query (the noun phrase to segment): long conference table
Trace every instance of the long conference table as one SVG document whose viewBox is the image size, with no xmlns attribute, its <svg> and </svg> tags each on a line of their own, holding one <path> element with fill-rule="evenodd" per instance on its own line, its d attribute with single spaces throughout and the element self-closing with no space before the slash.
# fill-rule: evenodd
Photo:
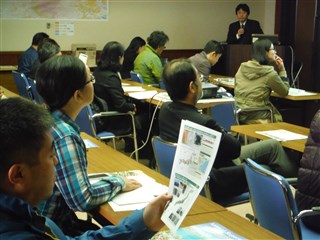
<svg viewBox="0 0 320 240">
<path fill-rule="evenodd" d="M 223 97 L 221 98 L 201 99 L 198 101 L 196 107 L 200 109 L 206 109 L 216 105 L 226 103 L 230 103 L 234 102 L 234 98 Z M 141 87 L 145 91 L 153 91 L 157 92 L 154 94 L 165 93 L 166 93 L 166 90 L 151 86 L 148 86 L 141 83 L 136 82 L 129 80 L 122 80 L 122 83 L 126 84 L 129 86 Z M 151 97 L 144 100 L 149 103 L 150 103 L 155 106 L 161 105 L 164 102 L 159 102 L 158 98 L 152 97 Z M 124 95 L 130 96 L 130 91 L 126 91 Z"/>
<path fill-rule="evenodd" d="M 320 93 L 310 92 L 306 92 L 308 93 L 312 93 L 312 95 L 290 96 L 292 95 L 282 96 L 281 96 L 274 92 L 272 92 L 271 95 L 272 97 L 281 98 L 293 101 L 305 101 L 316 100 L 320 100 Z M 234 89 L 235 87 L 234 82 L 230 81 L 231 82 L 225 81 L 218 81 L 218 79 L 232 79 L 232 77 L 220 75 L 212 74 L 210 74 L 209 77 L 209 81 L 213 83 L 214 84 L 221 86 L 225 88 Z"/>
<path fill-rule="evenodd" d="M 308 136 L 309 134 L 309 128 L 304 127 L 284 122 L 279 122 L 275 123 L 259 124 L 237 125 L 231 126 L 231 130 L 234 132 L 239 133 L 244 135 L 262 140 L 269 139 L 268 137 L 257 133 L 257 131 L 259 131 L 281 130 L 281 129 L 300 134 Z M 305 144 L 307 140 L 306 139 L 302 139 L 300 140 L 282 141 L 280 142 L 282 146 L 299 152 L 304 152 Z"/>
<path fill-rule="evenodd" d="M 279 236 L 241 217 L 212 201 L 202 196 L 199 196 L 183 222 L 181 227 L 210 222 L 218 222 L 230 230 L 248 239 L 281 239 Z M 88 168 L 89 173 L 113 172 L 117 171 L 140 170 L 160 183 L 166 185 L 170 182 L 168 178 L 136 161 L 85 133 L 81 133 L 83 139 L 88 139 L 99 147 L 95 148 L 90 148 L 87 150 Z M 114 212 L 107 202 L 99 207 L 99 214 L 113 224 L 118 224 L 120 220 L 132 213 L 130 211 L 118 212 Z M 163 230 L 167 229 L 165 226 Z"/>
</svg>

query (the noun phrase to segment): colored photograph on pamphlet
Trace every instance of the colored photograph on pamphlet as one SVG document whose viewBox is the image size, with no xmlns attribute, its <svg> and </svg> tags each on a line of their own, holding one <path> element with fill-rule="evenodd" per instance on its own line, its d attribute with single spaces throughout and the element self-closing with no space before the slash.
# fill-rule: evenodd
<svg viewBox="0 0 320 240">
<path fill-rule="evenodd" d="M 173 195 L 173 198 L 167 206 L 161 218 L 164 223 L 168 226 L 170 230 L 175 231 L 181 224 L 196 199 L 203 188 L 215 160 L 221 137 L 221 133 L 192 122 L 183 120 L 180 129 L 178 143 L 170 179 L 169 189 L 169 193 Z"/>
</svg>

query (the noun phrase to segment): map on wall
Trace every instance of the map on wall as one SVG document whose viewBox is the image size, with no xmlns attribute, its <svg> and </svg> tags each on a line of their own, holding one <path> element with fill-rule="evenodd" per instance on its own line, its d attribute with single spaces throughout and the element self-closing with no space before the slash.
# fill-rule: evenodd
<svg viewBox="0 0 320 240">
<path fill-rule="evenodd" d="M 70 1 L 58 0 L 25 0 L 21 1 L 13 0 L 0 0 L 0 18 L 5 19 L 51 19 L 74 20 L 108 20 L 108 0 L 74 0 Z"/>
</svg>

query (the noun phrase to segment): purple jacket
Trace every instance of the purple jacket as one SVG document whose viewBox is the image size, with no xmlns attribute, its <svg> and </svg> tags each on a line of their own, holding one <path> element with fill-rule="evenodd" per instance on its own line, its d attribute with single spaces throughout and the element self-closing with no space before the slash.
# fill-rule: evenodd
<svg viewBox="0 0 320 240">
<path fill-rule="evenodd" d="M 315 206 L 320 206 L 320 110 L 318 110 L 311 123 L 310 128 L 310 132 L 305 148 L 304 153 L 300 162 L 300 167 L 298 173 L 298 178 L 297 189 L 295 197 L 299 211 L 306 209 L 309 209 Z M 303 218 L 303 222 L 309 227 L 315 230 L 320 232 L 320 214 L 319 216 L 305 217 Z"/>
</svg>

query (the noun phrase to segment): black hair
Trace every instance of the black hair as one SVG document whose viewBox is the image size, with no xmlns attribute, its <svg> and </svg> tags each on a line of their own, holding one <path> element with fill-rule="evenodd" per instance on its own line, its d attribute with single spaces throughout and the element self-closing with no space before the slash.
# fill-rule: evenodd
<svg viewBox="0 0 320 240">
<path fill-rule="evenodd" d="M 67 104 L 67 103 L 73 95 L 75 91 L 81 89 L 85 86 L 87 79 L 86 67 L 83 62 L 79 59 L 73 56 L 67 55 L 63 55 L 59 56 L 54 56 L 50 58 L 41 64 L 36 74 L 36 83 L 37 89 L 39 93 L 45 101 L 49 107 L 51 112 L 60 109 Z"/>
<path fill-rule="evenodd" d="M 213 51 L 217 54 L 222 54 L 223 50 L 223 46 L 218 42 L 214 40 L 210 40 L 205 46 L 203 51 L 207 54 L 213 52 Z"/>
<path fill-rule="evenodd" d="M 138 36 L 134 38 L 133 38 L 124 53 L 124 61 L 122 66 L 121 73 L 122 77 L 129 78 L 130 78 L 130 74 L 129 76 L 130 71 L 134 69 L 134 61 L 136 58 L 138 54 L 138 52 L 137 52 L 139 48 L 146 45 L 146 44 L 145 40 Z"/>
<path fill-rule="evenodd" d="M 237 13 L 237 12 L 241 9 L 246 12 L 249 17 L 250 13 L 250 9 L 248 5 L 244 3 L 242 3 L 238 5 L 237 6 L 235 10 L 236 15 Z"/>
<path fill-rule="evenodd" d="M 61 51 L 59 44 L 53 39 L 49 38 L 48 39 L 44 39 L 39 45 L 37 50 L 40 63 L 41 63 L 50 58 L 54 56 Z"/>
<path fill-rule="evenodd" d="M 150 34 L 150 35 L 147 39 L 148 44 L 154 49 L 157 49 L 158 47 L 162 47 L 166 45 L 166 44 L 169 40 L 169 37 L 162 31 L 155 31 Z"/>
<path fill-rule="evenodd" d="M 163 72 L 162 78 L 169 96 L 174 101 L 183 100 L 187 96 L 190 83 L 196 81 L 197 77 L 197 73 L 195 68 L 189 60 L 185 59 L 178 59 L 171 61 L 165 65 Z"/>
<path fill-rule="evenodd" d="M 43 32 L 40 32 L 36 33 L 33 37 L 32 41 L 32 45 L 38 46 L 41 42 L 42 40 L 43 42 L 43 39 L 49 38 L 49 35 Z"/>
<path fill-rule="evenodd" d="M 98 67 L 102 69 L 107 69 L 116 72 L 120 70 L 121 69 L 120 58 L 120 57 L 124 56 L 124 49 L 122 45 L 119 42 L 113 41 L 109 42 L 104 46 L 104 47 L 101 54 L 100 59 L 98 63 Z"/>
<path fill-rule="evenodd" d="M 19 97 L 9 98 L 0 100 L 0 159 L 1 165 L 0 170 L 1 182 L 4 176 L 12 165 L 16 163 L 25 163 L 31 166 L 33 166 L 39 163 L 39 153 L 43 146 L 46 133 L 54 124 L 53 120 L 48 111 L 41 106 L 33 103 L 32 101 Z"/>
<path fill-rule="evenodd" d="M 270 64 L 270 61 L 268 57 L 267 56 L 267 52 L 269 51 L 272 44 L 272 42 L 268 39 L 259 39 L 255 41 L 252 46 L 252 58 L 259 62 L 262 65 L 266 65 Z"/>
</svg>

